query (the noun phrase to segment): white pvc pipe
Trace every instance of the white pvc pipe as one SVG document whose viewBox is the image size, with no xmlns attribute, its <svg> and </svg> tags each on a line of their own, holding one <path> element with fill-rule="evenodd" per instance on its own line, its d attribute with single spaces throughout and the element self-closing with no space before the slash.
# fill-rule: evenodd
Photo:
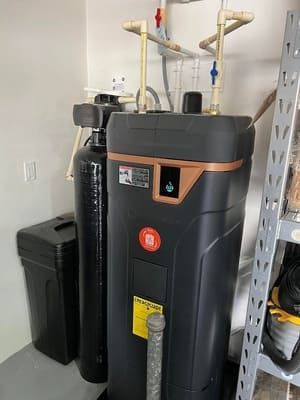
<svg viewBox="0 0 300 400">
<path fill-rule="evenodd" d="M 196 58 L 198 59 L 194 59 L 193 70 L 192 82 L 192 87 L 194 91 L 197 91 L 199 87 L 200 71 L 200 58 Z"/>
<path fill-rule="evenodd" d="M 242 11 L 237 11 L 229 10 L 225 9 L 227 10 L 220 10 L 218 17 L 218 25 L 225 25 L 228 20 L 234 20 L 243 22 L 245 24 L 252 22 L 254 18 L 254 14 L 252 12 Z"/>
<path fill-rule="evenodd" d="M 207 51 L 213 55 L 216 55 L 216 52 L 214 48 L 210 46 L 213 43 L 218 39 L 218 33 L 215 34 L 200 42 L 199 45 L 200 48 Z M 237 21 L 228 26 L 225 27 L 224 35 L 227 35 L 232 32 L 238 29 L 251 21 L 245 22 L 246 21 L 237 20 Z"/>
<path fill-rule="evenodd" d="M 221 0 L 221 9 L 227 9 L 228 7 L 228 0 Z"/>
<path fill-rule="evenodd" d="M 121 104 L 125 104 L 136 103 L 136 97 L 132 97 L 134 96 L 130 97 L 119 97 L 118 99 L 118 103 Z"/>
<path fill-rule="evenodd" d="M 161 9 L 165 9 L 167 5 L 167 0 L 161 0 L 160 3 L 160 7 Z"/>
<path fill-rule="evenodd" d="M 210 52 L 212 48 L 209 45 L 215 42 L 218 38 L 218 33 L 215 33 L 206 39 L 201 41 L 199 44 L 199 47 L 204 50 L 206 50 Z M 238 29 L 242 26 L 244 25 L 244 23 L 240 21 L 237 21 L 226 27 L 225 28 L 224 35 L 227 35 L 232 32 Z M 215 54 L 215 49 L 214 52 Z"/>
<path fill-rule="evenodd" d="M 250 12 L 229 10 L 225 9 L 221 9 L 218 14 L 217 28 L 216 43 L 216 66 L 218 74 L 212 87 L 212 91 L 210 109 L 211 114 L 220 114 L 220 93 L 222 85 L 223 79 L 223 60 L 224 56 L 223 52 L 224 48 L 224 39 L 226 32 L 226 22 L 230 20 L 235 20 L 236 22 L 227 28 L 227 30 L 236 29 L 241 26 L 250 23 L 254 18 L 254 14 Z M 207 43 L 211 45 L 211 42 Z"/>
<path fill-rule="evenodd" d="M 163 40 L 156 37 L 155 35 L 148 33 L 148 40 L 150 40 L 157 43 L 178 53 L 180 53 L 192 58 L 196 58 L 200 56 L 199 54 L 189 50 L 171 41 L 167 40 Z M 140 33 L 134 32 L 135 33 L 139 34 Z"/>
<path fill-rule="evenodd" d="M 146 94 L 147 80 L 147 47 L 148 43 L 147 41 L 148 23 L 147 21 L 143 21 L 142 20 L 140 29 L 141 35 L 141 55 L 140 78 L 140 94 L 138 108 L 139 113 L 145 113 L 147 110 L 147 98 Z"/>
<path fill-rule="evenodd" d="M 215 57 L 216 53 L 216 51 L 212 46 L 208 46 L 204 49 L 211 54 L 211 55 Z"/>
<path fill-rule="evenodd" d="M 161 39 L 150 33 L 147 33 L 147 39 L 163 46 L 178 53 L 183 54 L 187 56 L 192 58 L 196 58 L 200 56 L 200 54 L 194 52 L 182 47 L 179 45 L 171 41 Z M 136 21 L 129 21 L 123 24 L 123 29 L 141 36 L 141 32 L 139 28 L 135 25 Z"/>
<path fill-rule="evenodd" d="M 147 54 L 148 28 L 148 24 L 147 20 L 142 20 L 140 21 L 128 21 L 123 24 L 123 29 L 124 29 L 130 32 L 133 32 L 139 35 L 141 39 L 141 49 L 140 72 L 140 92 L 138 108 L 138 113 L 143 113 L 147 112 L 147 99 L 146 95 L 147 77 Z"/>
<path fill-rule="evenodd" d="M 73 181 L 74 176 L 73 178 L 74 163 L 73 165 L 75 155 L 79 149 L 83 133 L 84 129 L 81 127 L 79 127 L 76 136 L 75 141 L 73 146 L 71 158 L 69 163 L 65 178 L 66 178 L 67 181 Z"/>
<path fill-rule="evenodd" d="M 181 113 L 181 106 L 182 86 L 182 81 L 183 69 L 184 61 L 182 58 L 176 62 L 175 79 L 175 85 L 174 104 L 174 111 L 179 113 L 180 111 Z"/>
<path fill-rule="evenodd" d="M 196 53 L 189 50 L 185 48 L 181 47 L 180 50 L 181 53 L 187 56 L 192 58 L 196 58 L 199 57 L 199 54 Z"/>
</svg>

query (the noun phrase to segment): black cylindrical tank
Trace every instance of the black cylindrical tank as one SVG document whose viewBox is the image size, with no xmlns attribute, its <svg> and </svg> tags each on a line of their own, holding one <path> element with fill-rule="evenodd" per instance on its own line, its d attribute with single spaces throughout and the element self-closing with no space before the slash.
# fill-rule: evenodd
<svg viewBox="0 0 300 400">
<path fill-rule="evenodd" d="M 107 381 L 107 336 L 106 332 L 107 324 L 106 320 L 107 316 L 107 288 L 106 284 L 107 274 L 106 268 L 107 258 L 107 216 L 106 151 L 105 141 L 98 138 L 99 132 L 94 131 L 91 145 L 83 148 L 76 154 L 74 161 L 75 205 L 77 230 L 79 247 L 79 285 L 80 319 L 79 370 L 85 380 L 98 383 Z"/>
<path fill-rule="evenodd" d="M 254 127 L 249 127 L 251 119 L 247 117 L 190 115 L 186 114 L 127 114 L 113 113 L 108 128 L 108 349 L 109 371 L 108 400 L 141 400 L 146 398 L 147 333 L 146 324 L 147 316 L 154 312 L 162 312 L 167 320 L 164 341 L 162 387 L 162 400 L 221 400 L 231 321 L 231 311 L 238 268 L 246 199 L 248 189 L 254 143 Z"/>
</svg>

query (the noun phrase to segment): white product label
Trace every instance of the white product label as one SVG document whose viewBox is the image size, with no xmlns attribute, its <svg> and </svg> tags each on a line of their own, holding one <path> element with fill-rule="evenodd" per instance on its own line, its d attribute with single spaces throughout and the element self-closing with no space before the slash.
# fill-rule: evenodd
<svg viewBox="0 0 300 400">
<path fill-rule="evenodd" d="M 120 184 L 132 186 L 144 188 L 149 188 L 150 176 L 150 174 L 149 169 L 144 168 L 140 168 L 125 166 L 119 166 L 119 182 Z"/>
</svg>

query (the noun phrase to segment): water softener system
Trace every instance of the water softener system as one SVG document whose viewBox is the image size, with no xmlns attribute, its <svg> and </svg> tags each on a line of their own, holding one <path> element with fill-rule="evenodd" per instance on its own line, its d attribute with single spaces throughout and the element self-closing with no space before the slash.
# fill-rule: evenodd
<svg viewBox="0 0 300 400">
<path fill-rule="evenodd" d="M 109 376 L 107 396 L 109 400 L 142 400 L 146 398 L 147 341 L 148 336 L 147 321 L 150 314 L 160 313 L 165 316 L 166 324 L 164 335 L 162 377 L 162 400 L 222 400 L 222 383 L 228 348 L 232 304 L 238 268 L 246 199 L 248 189 L 254 143 L 254 129 L 248 117 L 160 113 L 141 114 L 127 113 L 113 113 L 108 126 L 108 210 L 108 356 Z"/>
<path fill-rule="evenodd" d="M 95 99 L 95 104 L 82 104 L 74 106 L 74 119 L 75 125 L 92 128 L 92 134 L 86 144 L 76 155 L 74 161 L 74 175 L 76 220 L 79 251 L 79 293 L 80 309 L 79 368 L 82 376 L 88 381 L 97 383 L 106 381 L 107 377 L 107 311 L 107 207 L 106 166 L 107 157 L 106 148 L 106 127 L 110 116 L 113 111 L 120 111 L 116 96 L 98 95 Z"/>
</svg>

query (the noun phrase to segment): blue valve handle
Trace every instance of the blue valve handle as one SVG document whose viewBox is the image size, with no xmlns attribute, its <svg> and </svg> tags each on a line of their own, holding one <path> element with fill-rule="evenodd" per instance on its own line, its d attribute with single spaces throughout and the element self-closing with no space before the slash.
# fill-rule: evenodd
<svg viewBox="0 0 300 400">
<path fill-rule="evenodd" d="M 217 63 L 215 60 L 213 63 L 213 67 L 210 72 L 212 79 L 212 85 L 215 85 L 216 81 L 216 79 L 219 73 L 216 67 L 217 67 Z"/>
</svg>

